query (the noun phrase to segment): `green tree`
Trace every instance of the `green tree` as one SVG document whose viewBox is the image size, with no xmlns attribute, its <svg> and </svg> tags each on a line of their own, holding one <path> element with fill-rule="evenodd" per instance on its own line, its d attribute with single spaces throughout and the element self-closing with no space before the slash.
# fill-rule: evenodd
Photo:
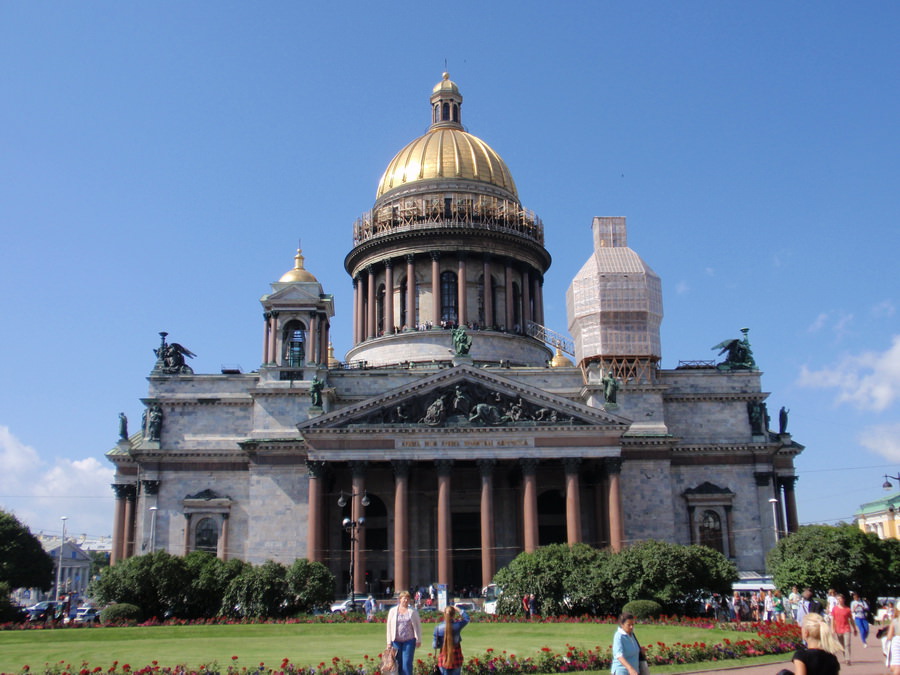
<svg viewBox="0 0 900 675">
<path fill-rule="evenodd" d="M 31 534 L 30 529 L 18 520 L 13 514 L 0 510 L 0 583 L 6 583 L 10 589 L 23 588 L 37 588 L 47 592 L 52 586 L 55 568 L 54 561 L 44 549 L 38 539 Z"/>
<path fill-rule="evenodd" d="M 542 614 L 558 615 L 562 614 L 575 615 L 597 612 L 603 591 L 597 574 L 604 566 L 609 554 L 584 544 L 577 544 L 571 547 L 565 544 L 554 544 L 538 548 L 532 553 L 520 553 L 510 564 L 498 571 L 493 581 L 504 590 L 498 602 L 498 612 L 506 614 L 523 613 L 522 601 L 523 595 L 534 593 Z"/>
<path fill-rule="evenodd" d="M 245 568 L 240 575 L 231 580 L 223 598 L 223 608 L 227 608 L 225 613 L 248 617 L 280 617 L 290 613 L 292 604 L 288 595 L 287 569 L 283 564 L 272 561 L 267 561 L 261 565 Z"/>
<path fill-rule="evenodd" d="M 241 574 L 250 565 L 238 559 L 222 561 L 209 552 L 193 551 L 183 558 L 189 583 L 184 598 L 183 605 L 175 611 L 178 616 L 184 618 L 210 618 L 223 614 L 223 598 L 232 580 Z"/>
<path fill-rule="evenodd" d="M 190 585 L 190 578 L 183 558 L 159 550 L 142 556 L 134 556 L 106 569 L 99 577 L 89 585 L 88 595 L 101 603 L 126 603 L 138 606 L 146 618 L 163 618 L 183 611 Z"/>
<path fill-rule="evenodd" d="M 897 574 L 900 570 L 900 545 L 890 540 L 882 541 L 873 533 L 867 533 L 852 525 L 842 524 L 836 526 L 814 525 L 801 527 L 798 531 L 780 540 L 778 544 L 767 556 L 767 570 L 772 574 L 775 585 L 787 589 L 793 585 L 810 588 L 821 597 L 830 587 L 845 593 L 853 589 L 865 597 L 874 598 L 880 595 L 893 595 L 897 589 Z"/>
<path fill-rule="evenodd" d="M 293 598 L 291 605 L 294 612 L 309 612 L 315 608 L 323 606 L 333 601 L 334 597 L 335 577 L 326 566 L 321 563 L 304 559 L 296 559 L 286 573 L 288 596 Z"/>
</svg>

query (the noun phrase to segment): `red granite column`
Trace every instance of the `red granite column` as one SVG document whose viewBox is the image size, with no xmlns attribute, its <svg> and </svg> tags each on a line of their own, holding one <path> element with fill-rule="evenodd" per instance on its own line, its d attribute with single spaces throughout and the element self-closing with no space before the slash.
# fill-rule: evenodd
<svg viewBox="0 0 900 675">
<path fill-rule="evenodd" d="M 621 458 L 608 458 L 605 464 L 609 480 L 608 503 L 610 546 L 613 550 L 618 552 L 622 549 L 623 537 L 623 532 L 620 487 Z"/>
<path fill-rule="evenodd" d="M 269 363 L 269 338 L 271 330 L 271 326 L 268 311 L 263 313 L 264 321 L 264 336 L 262 354 L 262 364 L 264 365 Z"/>
<path fill-rule="evenodd" d="M 733 508 L 731 505 L 725 505 L 727 533 L 727 540 L 729 549 L 727 554 L 729 558 L 736 558 L 735 537 L 734 529 Z"/>
<path fill-rule="evenodd" d="M 322 537 L 323 527 L 323 516 L 322 501 L 323 497 L 322 482 L 325 471 L 325 462 L 307 460 L 306 464 L 307 468 L 309 485 L 308 490 L 307 544 L 307 559 L 311 561 L 323 562 L 324 550 Z"/>
<path fill-rule="evenodd" d="M 136 485 L 128 485 L 126 493 L 125 520 L 125 534 L 124 541 L 123 558 L 128 558 L 134 556 L 135 524 Z"/>
<path fill-rule="evenodd" d="M 112 486 L 115 493 L 115 501 L 114 522 L 112 547 L 110 557 L 110 565 L 114 565 L 120 560 L 124 558 L 125 520 L 126 496 L 126 485 L 118 483 Z"/>
<path fill-rule="evenodd" d="M 529 321 L 533 321 L 533 317 L 531 309 L 530 275 L 528 268 L 527 268 L 522 273 L 521 285 L 522 289 L 522 301 L 523 305 L 522 318 L 522 331 L 527 334 L 527 326 Z"/>
<path fill-rule="evenodd" d="M 449 590 L 452 586 L 451 533 L 450 487 L 452 460 L 436 460 L 436 465 L 438 477 L 437 516 L 437 583 L 446 584 Z"/>
<path fill-rule="evenodd" d="M 367 269 L 367 307 L 366 330 L 366 335 L 368 339 L 376 337 L 376 321 L 375 278 L 374 270 L 370 265 Z"/>
<path fill-rule="evenodd" d="M 542 284 L 543 282 L 541 276 L 536 274 L 534 280 L 534 288 L 533 292 L 535 317 L 534 321 L 540 325 L 544 325 L 543 297 L 542 292 Z"/>
<path fill-rule="evenodd" d="M 565 458 L 563 461 L 565 469 L 567 538 L 569 545 L 581 542 L 582 536 L 580 498 L 579 471 L 581 462 L 580 458 Z"/>
<path fill-rule="evenodd" d="M 187 555 L 190 551 L 191 529 L 192 513 L 185 513 L 184 516 L 185 516 L 184 545 L 184 555 Z"/>
<path fill-rule="evenodd" d="M 477 461 L 481 475 L 481 496 L 480 505 L 481 527 L 481 552 L 482 586 L 487 586 L 492 582 L 495 571 L 496 561 L 493 504 L 493 471 L 497 460 L 483 459 Z"/>
<path fill-rule="evenodd" d="M 436 327 L 440 325 L 441 319 L 441 299 L 440 276 L 440 253 L 436 252 L 431 252 L 431 258 L 432 262 L 431 267 L 432 271 L 431 273 L 433 312 L 433 322 Z"/>
<path fill-rule="evenodd" d="M 385 269 L 385 290 L 383 314 L 385 323 L 384 330 L 384 335 L 390 335 L 394 333 L 394 314 L 393 291 L 393 262 L 390 258 L 384 261 Z"/>
<path fill-rule="evenodd" d="M 796 500 L 796 496 L 794 487 L 797 479 L 797 476 L 779 477 L 779 483 L 783 490 L 787 521 L 786 527 L 787 533 L 794 533 L 798 531 L 799 523 Z"/>
<path fill-rule="evenodd" d="M 360 331 L 360 325 L 359 308 L 360 300 L 359 293 L 360 291 L 358 278 L 354 277 L 352 280 L 353 290 L 353 319 L 352 344 L 355 345 L 361 341 L 359 337 Z"/>
<path fill-rule="evenodd" d="M 465 255 L 460 254 L 458 261 L 457 288 L 458 294 L 458 317 L 457 322 L 461 325 L 467 325 L 467 267 Z"/>
<path fill-rule="evenodd" d="M 494 324 L 494 314 L 490 256 L 485 254 L 483 264 L 483 292 L 484 296 L 483 300 L 484 308 L 484 328 L 491 328 Z"/>
<path fill-rule="evenodd" d="M 523 534 L 524 550 L 527 554 L 535 551 L 539 544 L 537 499 L 536 486 L 536 471 L 538 460 L 534 459 L 521 459 L 520 463 L 522 468 L 523 484 L 523 516 L 524 530 Z"/>
<path fill-rule="evenodd" d="M 268 355 L 270 364 L 275 364 L 279 363 L 277 352 L 277 317 L 278 313 L 275 311 L 271 311 L 270 314 L 269 344 Z"/>
<path fill-rule="evenodd" d="M 317 313 L 312 310 L 309 314 L 308 344 L 305 345 L 306 349 L 305 359 L 307 363 L 313 364 L 317 363 L 318 345 L 319 338 L 318 329 Z"/>
<path fill-rule="evenodd" d="M 351 519 L 358 523 L 364 516 L 364 508 L 362 504 L 362 499 L 365 493 L 365 462 L 353 462 L 352 467 L 352 486 Z M 365 527 L 356 527 L 355 532 L 355 563 L 353 585 L 355 593 L 366 593 L 365 582 L 366 557 L 365 552 Z"/>
<path fill-rule="evenodd" d="M 506 312 L 505 321 L 505 329 L 512 332 L 514 325 L 513 296 L 513 273 L 511 261 L 507 260 L 505 267 L 505 308 Z"/>
<path fill-rule="evenodd" d="M 409 538 L 408 485 L 410 461 L 396 460 L 392 462 L 395 479 L 394 510 L 394 587 L 396 591 L 408 589 L 410 585 L 409 570 Z"/>
<path fill-rule="evenodd" d="M 414 255 L 407 255 L 406 259 L 407 265 L 406 298 L 407 307 L 406 308 L 406 324 L 408 329 L 415 330 L 417 324 L 417 320 L 415 308 L 416 292 Z"/>
</svg>

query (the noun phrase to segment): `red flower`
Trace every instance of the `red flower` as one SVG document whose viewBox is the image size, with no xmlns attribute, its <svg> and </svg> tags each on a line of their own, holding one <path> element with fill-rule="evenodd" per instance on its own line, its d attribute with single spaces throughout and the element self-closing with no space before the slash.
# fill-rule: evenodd
<svg viewBox="0 0 900 675">
<path fill-rule="evenodd" d="M 234 661 L 238 660 L 238 656 L 236 655 L 234 655 L 230 658 Z"/>
</svg>

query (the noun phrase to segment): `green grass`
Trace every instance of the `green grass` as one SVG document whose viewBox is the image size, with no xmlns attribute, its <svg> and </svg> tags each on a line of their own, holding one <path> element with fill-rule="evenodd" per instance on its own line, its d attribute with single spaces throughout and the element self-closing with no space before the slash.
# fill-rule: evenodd
<svg viewBox="0 0 900 675">
<path fill-rule="evenodd" d="M 175 626 L 6 631 L 0 632 L 0 673 L 19 672 L 26 663 L 34 671 L 63 660 L 77 668 L 83 662 L 108 669 L 114 661 L 138 668 L 157 661 L 164 666 L 183 664 L 193 667 L 215 661 L 222 665 L 230 664 L 233 656 L 239 656 L 239 666 L 255 667 L 261 662 L 277 668 L 285 657 L 296 665 L 313 665 L 339 657 L 358 663 L 367 655 L 374 657 L 383 650 L 386 640 L 384 624 L 337 623 L 333 624 L 268 624 L 212 626 Z M 616 627 L 609 624 L 567 623 L 563 624 L 525 623 L 494 624 L 472 623 L 465 629 L 463 647 L 465 655 L 472 656 L 482 654 L 489 648 L 530 657 L 545 646 L 559 652 L 568 644 L 586 648 L 609 647 Z M 734 632 L 677 626 L 639 626 L 636 632 L 642 644 L 704 641 L 708 643 L 737 638 Z M 434 624 L 423 624 L 426 639 L 415 655 L 421 659 L 430 659 L 430 635 Z M 700 663 L 688 666 L 654 667 L 654 673 L 673 673 L 702 670 Z M 740 665 L 783 661 L 789 657 L 781 656 L 741 660 Z M 708 664 L 714 668 L 723 668 L 725 663 Z"/>
</svg>

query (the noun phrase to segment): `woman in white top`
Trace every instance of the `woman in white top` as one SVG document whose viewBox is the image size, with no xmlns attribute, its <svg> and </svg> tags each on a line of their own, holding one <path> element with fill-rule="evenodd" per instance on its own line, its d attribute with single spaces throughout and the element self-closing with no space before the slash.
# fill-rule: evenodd
<svg viewBox="0 0 900 675">
<path fill-rule="evenodd" d="M 411 597 L 409 591 L 402 591 L 398 596 L 398 604 L 389 611 L 386 624 L 387 630 L 387 646 L 395 648 L 397 652 L 398 675 L 413 675 L 415 649 L 421 645 L 421 623 L 417 610 L 409 604 Z"/>
</svg>

